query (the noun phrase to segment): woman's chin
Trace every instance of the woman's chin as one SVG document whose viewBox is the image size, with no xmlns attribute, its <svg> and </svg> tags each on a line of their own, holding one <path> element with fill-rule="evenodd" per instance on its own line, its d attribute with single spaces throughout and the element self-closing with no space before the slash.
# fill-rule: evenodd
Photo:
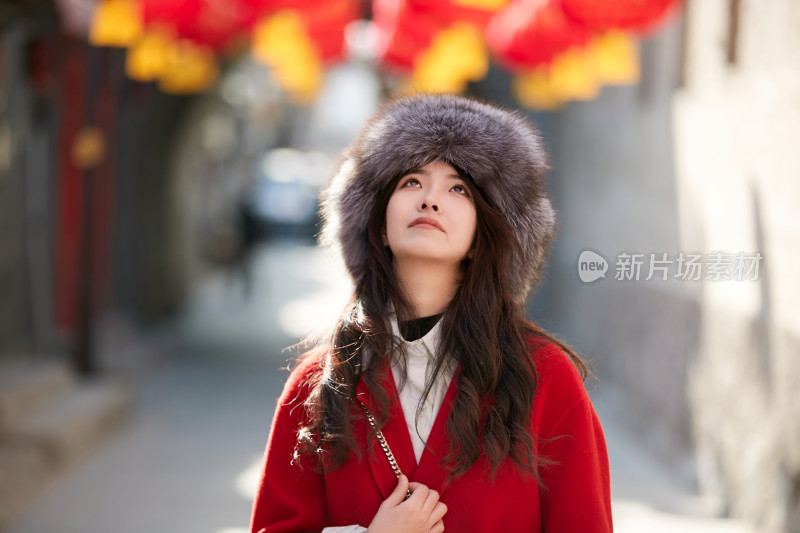
<svg viewBox="0 0 800 533">
<path fill-rule="evenodd" d="M 456 255 L 446 254 L 442 253 L 442 250 L 433 247 L 430 249 L 419 249 L 411 250 L 407 252 L 398 254 L 394 253 L 394 260 L 398 262 L 403 262 L 408 263 L 415 262 L 434 265 L 437 264 L 459 266 L 464 258 Z"/>
</svg>

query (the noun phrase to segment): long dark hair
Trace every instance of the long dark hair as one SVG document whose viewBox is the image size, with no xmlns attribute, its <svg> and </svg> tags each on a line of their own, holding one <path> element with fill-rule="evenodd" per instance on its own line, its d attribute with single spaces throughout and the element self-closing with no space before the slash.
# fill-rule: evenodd
<svg viewBox="0 0 800 533">
<path fill-rule="evenodd" d="M 454 166 L 469 187 L 475 203 L 478 221 L 472 258 L 464 259 L 462 281 L 441 319 L 440 338 L 433 375 L 424 392 L 426 398 L 437 375 L 454 361 L 458 364 L 457 393 L 446 425 L 451 448 L 444 461 L 453 477 L 463 474 L 479 459 L 482 451 L 495 470 L 507 456 L 521 468 L 540 482 L 539 467 L 548 460 L 536 454 L 536 444 L 528 429 L 538 377 L 530 353 L 538 345 L 553 342 L 568 354 L 585 379 L 587 367 L 571 348 L 526 319 L 507 283 L 512 266 L 524 261 L 522 250 L 507 219 L 490 203 L 471 178 Z M 375 403 L 377 428 L 385 426 L 392 400 L 382 386 L 388 357 L 404 357 L 392 333 L 390 316 L 393 311 L 399 321 L 412 318 L 411 307 L 399 287 L 393 271 L 391 251 L 384 246 L 382 237 L 387 205 L 397 183 L 404 174 L 398 176 L 379 194 L 372 211 L 367 230 L 370 254 L 365 274 L 356 283 L 354 294 L 335 327 L 331 340 L 305 355 L 322 359 L 313 367 L 308 385 L 311 392 L 304 403 L 310 424 L 300 431 L 296 453 L 300 455 L 315 453 L 322 459 L 314 464 L 323 472 L 339 468 L 354 449 L 360 455 L 353 432 L 353 421 L 364 414 L 354 404 L 356 383 L 363 379 Z M 369 364 L 364 364 L 366 350 L 370 355 Z"/>
</svg>

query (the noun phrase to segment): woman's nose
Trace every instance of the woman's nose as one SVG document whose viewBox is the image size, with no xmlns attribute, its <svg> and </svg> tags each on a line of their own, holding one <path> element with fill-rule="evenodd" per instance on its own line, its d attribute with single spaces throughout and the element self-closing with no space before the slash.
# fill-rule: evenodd
<svg viewBox="0 0 800 533">
<path fill-rule="evenodd" d="M 425 210 L 429 208 L 435 212 L 439 212 L 438 191 L 433 189 L 429 189 L 425 191 L 421 200 L 420 209 Z"/>
</svg>

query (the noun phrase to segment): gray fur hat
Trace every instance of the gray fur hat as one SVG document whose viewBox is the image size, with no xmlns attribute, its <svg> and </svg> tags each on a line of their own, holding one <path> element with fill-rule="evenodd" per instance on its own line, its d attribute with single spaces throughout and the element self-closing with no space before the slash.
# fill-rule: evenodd
<svg viewBox="0 0 800 533">
<path fill-rule="evenodd" d="M 547 156 L 537 131 L 522 114 L 470 99 L 451 95 L 414 95 L 399 98 L 384 104 L 345 153 L 345 158 L 322 197 L 321 211 L 323 223 L 321 241 L 338 249 L 353 280 L 357 283 L 365 273 L 368 250 L 367 225 L 378 196 L 394 179 L 435 160 L 446 162 L 467 174 L 482 191 L 491 205 L 508 219 L 524 253 L 524 264 L 518 262 L 509 269 L 507 283 L 521 305 L 532 287 L 537 283 L 548 245 L 553 235 L 556 217 L 544 187 L 544 173 L 548 169 Z"/>
</svg>

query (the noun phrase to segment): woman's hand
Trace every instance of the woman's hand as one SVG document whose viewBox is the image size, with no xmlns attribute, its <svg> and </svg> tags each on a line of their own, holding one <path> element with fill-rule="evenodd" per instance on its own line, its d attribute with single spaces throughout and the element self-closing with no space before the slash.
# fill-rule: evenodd
<svg viewBox="0 0 800 533">
<path fill-rule="evenodd" d="M 366 533 L 440 533 L 444 531 L 442 518 L 447 511 L 446 504 L 439 502 L 439 493 L 419 483 L 410 483 L 405 475 L 401 475 L 397 486 L 390 496 L 383 502 L 368 528 Z M 410 488 L 412 493 L 408 500 L 404 499 Z"/>
</svg>

